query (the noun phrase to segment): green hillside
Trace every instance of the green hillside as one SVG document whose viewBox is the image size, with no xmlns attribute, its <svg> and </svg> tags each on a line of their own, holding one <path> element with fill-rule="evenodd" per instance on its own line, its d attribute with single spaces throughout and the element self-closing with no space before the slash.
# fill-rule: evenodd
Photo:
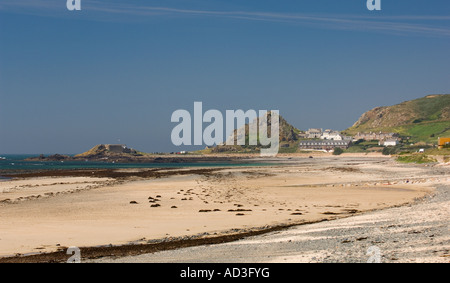
<svg viewBox="0 0 450 283">
<path fill-rule="evenodd" d="M 437 142 L 437 137 L 450 136 L 450 93 L 443 95 L 431 95 L 421 98 L 401 103 L 393 106 L 379 107 L 373 109 L 363 114 L 357 122 L 351 127 L 344 132 L 352 135 L 358 132 L 377 132 L 377 131 L 398 133 L 402 136 L 411 138 L 411 142 Z"/>
</svg>

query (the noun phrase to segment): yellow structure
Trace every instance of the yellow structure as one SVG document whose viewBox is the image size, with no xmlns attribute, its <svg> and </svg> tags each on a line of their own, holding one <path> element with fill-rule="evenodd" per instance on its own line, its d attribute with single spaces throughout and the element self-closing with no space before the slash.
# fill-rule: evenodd
<svg viewBox="0 0 450 283">
<path fill-rule="evenodd" d="M 445 145 L 449 145 L 450 143 L 450 138 L 438 138 L 438 148 L 440 149 L 444 148 Z"/>
</svg>

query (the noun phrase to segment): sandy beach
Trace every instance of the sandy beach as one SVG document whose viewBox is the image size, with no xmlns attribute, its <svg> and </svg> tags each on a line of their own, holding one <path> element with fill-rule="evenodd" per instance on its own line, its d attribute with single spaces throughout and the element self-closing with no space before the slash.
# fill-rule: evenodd
<svg viewBox="0 0 450 283">
<path fill-rule="evenodd" d="M 448 188 L 450 181 L 449 166 L 406 165 L 397 163 L 388 157 L 351 155 L 335 157 L 330 155 L 320 155 L 313 158 L 302 156 L 280 157 L 271 161 L 272 165 L 247 167 L 189 168 L 165 170 L 152 169 L 152 175 L 144 169 L 117 169 L 112 176 L 96 174 L 92 176 L 64 176 L 26 177 L 0 182 L 0 262 L 21 262 L 25 256 L 60 252 L 55 261 L 63 261 L 67 247 L 75 246 L 80 248 L 83 261 L 93 257 L 100 261 L 113 253 L 116 260 L 126 255 L 137 255 L 145 253 L 145 247 L 171 242 L 210 239 L 226 236 L 264 232 L 279 227 L 308 227 L 301 224 L 356 217 L 366 213 L 420 202 L 436 193 L 436 186 Z M 128 247 L 125 254 L 111 251 L 111 247 Z M 99 247 L 96 255 L 89 255 L 89 247 Z M 171 261 L 163 257 L 154 256 L 151 261 Z M 49 257 L 43 259 L 28 257 L 32 261 L 52 261 Z"/>
<path fill-rule="evenodd" d="M 156 263 L 160 262 L 173 263 L 349 263 L 364 263 L 368 262 L 391 263 L 449 263 L 450 251 L 450 239 L 448 221 L 450 214 L 450 196 L 448 187 L 438 186 L 436 193 L 419 202 L 408 205 L 369 212 L 351 217 L 305 225 L 296 226 L 227 243 L 184 248 L 126 257 L 106 257 L 86 262 L 109 263 Z"/>
</svg>

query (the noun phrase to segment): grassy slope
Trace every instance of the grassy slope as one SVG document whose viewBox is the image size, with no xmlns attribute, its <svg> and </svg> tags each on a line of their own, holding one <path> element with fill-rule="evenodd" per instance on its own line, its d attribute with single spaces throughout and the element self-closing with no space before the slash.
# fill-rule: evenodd
<svg viewBox="0 0 450 283">
<path fill-rule="evenodd" d="M 344 131 L 349 134 L 354 134 L 358 132 L 378 131 L 389 132 L 396 132 L 404 136 L 410 136 L 412 142 L 424 141 L 425 142 L 437 142 L 437 137 L 442 136 L 450 136 L 450 95 L 435 95 L 404 102 L 400 104 L 388 107 L 379 108 L 366 112 L 368 118 L 360 120 L 359 123 Z"/>
<path fill-rule="evenodd" d="M 97 145 L 87 151 L 80 154 L 75 155 L 75 157 L 83 157 L 93 155 L 100 153 L 102 153 L 106 152 L 106 148 L 100 149 L 101 145 Z"/>
</svg>

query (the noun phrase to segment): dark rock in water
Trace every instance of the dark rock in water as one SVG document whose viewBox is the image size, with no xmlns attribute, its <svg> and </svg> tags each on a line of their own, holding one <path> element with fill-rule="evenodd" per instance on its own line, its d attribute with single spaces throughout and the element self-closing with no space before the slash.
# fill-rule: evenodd
<svg viewBox="0 0 450 283">
<path fill-rule="evenodd" d="M 70 156 L 58 154 L 50 155 L 46 157 L 45 156 L 41 154 L 38 158 L 38 160 L 56 161 L 66 160 L 70 160 L 71 158 Z"/>
</svg>

